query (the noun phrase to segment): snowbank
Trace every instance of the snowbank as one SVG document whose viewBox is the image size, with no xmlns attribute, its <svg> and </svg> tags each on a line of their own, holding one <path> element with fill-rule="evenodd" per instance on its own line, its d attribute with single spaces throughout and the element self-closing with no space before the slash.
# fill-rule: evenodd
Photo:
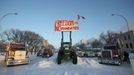
<svg viewBox="0 0 134 75">
<path fill-rule="evenodd" d="M 129 56 L 130 61 L 132 70 L 133 70 L 133 75 L 134 73 L 134 53 L 130 53 Z"/>
<path fill-rule="evenodd" d="M 18 66 L 8 67 L 2 66 L 4 67 L 0 67 L 0 75 L 132 75 L 132 71 L 130 67 L 132 67 L 128 64 L 124 64 L 120 66 L 106 65 L 100 64 L 97 62 L 97 58 L 82 58 L 78 57 L 78 64 L 74 65 L 71 61 L 68 61 L 62 62 L 59 66 L 56 62 L 57 54 L 53 54 L 55 55 L 49 58 L 36 57 L 36 55 L 33 55 L 29 54 L 31 59 L 31 63 L 27 65 Z M 1 60 L 2 59 L 4 58 L 0 56 Z"/>
</svg>

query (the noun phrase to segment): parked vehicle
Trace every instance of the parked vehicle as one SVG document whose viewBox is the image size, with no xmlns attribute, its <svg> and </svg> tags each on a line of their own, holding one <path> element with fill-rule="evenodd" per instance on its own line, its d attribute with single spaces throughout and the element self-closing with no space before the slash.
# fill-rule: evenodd
<svg viewBox="0 0 134 75">
<path fill-rule="evenodd" d="M 77 56 L 82 57 L 94 57 L 95 55 L 94 51 L 88 50 L 84 50 L 82 51 L 78 51 L 76 52 Z"/>
<path fill-rule="evenodd" d="M 113 45 L 105 45 L 102 49 L 100 53 L 100 56 L 98 57 L 99 63 L 113 64 L 115 64 L 120 65 L 122 61 L 121 57 L 122 59 L 122 55 L 121 51 L 116 45 L 112 44 Z"/>
<path fill-rule="evenodd" d="M 76 52 L 77 56 L 82 57 L 94 57 L 95 55 L 95 51 L 91 49 L 93 48 L 90 47 L 86 47 L 77 51 Z"/>
<path fill-rule="evenodd" d="M 95 55 L 96 54 L 92 51 L 85 50 L 84 56 L 89 57 L 94 57 Z"/>
<path fill-rule="evenodd" d="M 42 50 L 40 50 L 37 52 L 37 56 L 42 56 Z"/>
<path fill-rule="evenodd" d="M 78 51 L 76 51 L 76 55 L 80 57 L 83 57 L 84 55 L 84 51 L 80 50 Z"/>
<path fill-rule="evenodd" d="M 28 55 L 27 54 L 26 49 L 24 44 L 20 43 L 11 43 L 7 45 L 6 49 L 6 53 L 5 58 L 6 66 L 15 65 L 22 64 L 26 64 L 30 63 L 30 59 Z"/>
<path fill-rule="evenodd" d="M 51 57 L 53 55 L 53 51 L 49 48 L 43 50 L 39 50 L 37 53 L 37 56 L 40 56 L 44 58 L 45 57 Z"/>
<path fill-rule="evenodd" d="M 46 48 L 42 54 L 42 57 L 51 57 L 53 55 L 53 51 L 52 50 L 48 48 L 47 50 Z"/>
</svg>

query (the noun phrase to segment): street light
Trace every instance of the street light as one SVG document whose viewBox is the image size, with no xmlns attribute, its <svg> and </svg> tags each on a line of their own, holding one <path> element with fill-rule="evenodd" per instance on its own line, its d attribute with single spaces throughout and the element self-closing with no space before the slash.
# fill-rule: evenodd
<svg viewBox="0 0 134 75">
<path fill-rule="evenodd" d="M 118 14 L 112 14 L 113 17 L 114 15 L 122 17 L 125 21 L 127 26 L 128 32 L 128 39 L 131 40 L 130 34 L 129 30 L 130 31 L 127 19 L 122 15 Z"/>
<path fill-rule="evenodd" d="M 7 13 L 1 17 L 0 20 L 0 27 L 2 30 L 1 26 L 1 23 L 4 18 L 9 15 L 18 15 L 18 13 Z"/>
<path fill-rule="evenodd" d="M 113 17 L 114 15 L 122 17 L 125 21 L 127 25 L 128 32 L 129 34 L 129 29 L 130 31 L 127 19 L 122 15 L 118 14 L 112 14 Z"/>
<path fill-rule="evenodd" d="M 18 13 L 7 13 L 1 17 L 0 20 L 0 42 L 1 40 L 2 34 L 1 36 L 2 27 L 1 23 L 4 18 L 9 15 L 18 15 Z"/>
</svg>

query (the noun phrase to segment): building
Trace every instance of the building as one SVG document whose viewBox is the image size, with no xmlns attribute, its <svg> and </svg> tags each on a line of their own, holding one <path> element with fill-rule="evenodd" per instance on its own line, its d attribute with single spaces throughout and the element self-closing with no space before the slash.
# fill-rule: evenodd
<svg viewBox="0 0 134 75">
<path fill-rule="evenodd" d="M 86 44 L 88 44 L 88 40 L 86 39 L 82 39 L 81 41 L 80 39 L 80 44 L 88 45 Z"/>
<path fill-rule="evenodd" d="M 123 45 L 122 50 L 125 51 L 130 52 L 134 52 L 134 30 L 131 30 L 131 31 L 123 33 L 121 33 L 121 40 L 123 41 Z"/>
</svg>

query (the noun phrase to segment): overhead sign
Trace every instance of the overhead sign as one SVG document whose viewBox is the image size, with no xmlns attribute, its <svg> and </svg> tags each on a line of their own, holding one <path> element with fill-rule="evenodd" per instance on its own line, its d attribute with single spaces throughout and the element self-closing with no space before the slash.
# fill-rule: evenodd
<svg viewBox="0 0 134 75">
<path fill-rule="evenodd" d="M 57 20 L 55 23 L 55 31 L 59 32 L 64 31 L 75 31 L 79 30 L 78 21 L 72 20 Z"/>
</svg>

